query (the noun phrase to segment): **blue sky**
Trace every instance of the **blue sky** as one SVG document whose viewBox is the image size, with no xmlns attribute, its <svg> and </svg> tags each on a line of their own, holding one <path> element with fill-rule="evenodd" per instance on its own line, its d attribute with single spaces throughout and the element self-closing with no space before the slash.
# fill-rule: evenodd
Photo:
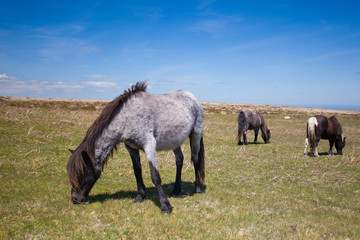
<svg viewBox="0 0 360 240">
<path fill-rule="evenodd" d="M 0 96 L 90 99 L 112 99 L 123 93 L 130 85 L 147 79 L 150 93 L 163 93 L 178 89 L 185 89 L 194 93 L 201 101 L 291 105 L 360 105 L 360 1 L 217 1 L 213 0 L 203 1 L 104 1 L 68 1 L 36 0 L 32 1 L 0 0 Z"/>
</svg>

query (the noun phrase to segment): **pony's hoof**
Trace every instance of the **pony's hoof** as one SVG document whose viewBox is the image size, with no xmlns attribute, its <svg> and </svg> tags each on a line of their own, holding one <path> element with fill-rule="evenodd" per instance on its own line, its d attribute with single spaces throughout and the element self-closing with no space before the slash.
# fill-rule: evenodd
<svg viewBox="0 0 360 240">
<path fill-rule="evenodd" d="M 172 210 L 169 210 L 163 211 L 163 209 L 161 213 L 165 215 L 171 215 Z"/>
<path fill-rule="evenodd" d="M 180 197 L 181 189 L 181 188 L 176 187 L 176 189 L 175 187 L 170 195 L 170 197 L 174 197 L 175 198 Z"/>
<path fill-rule="evenodd" d="M 163 213 L 161 214 L 170 215 L 173 209 L 173 208 L 170 203 L 168 204 L 167 204 L 161 207 L 161 211 Z"/>
<path fill-rule="evenodd" d="M 180 194 L 176 193 L 172 193 L 171 192 L 170 197 L 175 198 L 179 198 L 180 196 Z"/>
<path fill-rule="evenodd" d="M 140 203 L 144 201 L 145 197 L 146 196 L 141 196 L 140 194 L 138 195 L 137 195 L 134 201 L 136 203 Z"/>
<path fill-rule="evenodd" d="M 202 193 L 202 191 L 200 187 L 196 187 L 195 189 L 195 193 L 198 194 Z"/>
</svg>

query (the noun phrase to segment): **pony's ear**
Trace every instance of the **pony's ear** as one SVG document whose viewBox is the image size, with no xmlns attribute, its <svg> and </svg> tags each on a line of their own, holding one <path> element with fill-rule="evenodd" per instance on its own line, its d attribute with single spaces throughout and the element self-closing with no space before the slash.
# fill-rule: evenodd
<svg viewBox="0 0 360 240">
<path fill-rule="evenodd" d="M 91 159 L 86 151 L 82 151 L 81 154 L 83 158 L 85 164 L 88 165 L 92 166 L 92 162 Z"/>
<path fill-rule="evenodd" d="M 68 149 L 71 153 L 74 153 L 74 150 Z"/>
</svg>

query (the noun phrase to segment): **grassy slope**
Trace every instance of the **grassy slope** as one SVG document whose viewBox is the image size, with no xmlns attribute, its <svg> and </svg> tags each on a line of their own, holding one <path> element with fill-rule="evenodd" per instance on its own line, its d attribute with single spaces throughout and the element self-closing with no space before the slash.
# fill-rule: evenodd
<svg viewBox="0 0 360 240">
<path fill-rule="evenodd" d="M 205 114 L 204 137 L 206 153 L 206 184 L 204 194 L 193 195 L 194 170 L 191 164 L 188 142 L 182 147 L 185 157 L 183 172 L 183 197 L 170 200 L 175 209 L 170 216 L 161 215 L 157 193 L 151 181 L 148 165 L 142 153 L 144 182 L 148 188 L 148 199 L 139 205 L 132 202 L 136 195 L 136 185 L 130 158 L 122 146 L 109 162 L 102 176 L 90 193 L 90 204 L 73 205 L 70 200 L 70 191 L 65 168 L 69 156 L 68 147 L 75 147 L 79 144 L 87 129 L 99 113 L 98 105 L 63 103 L 26 103 L 19 101 L 0 101 L 0 239 L 15 238 L 61 239 L 70 238 L 96 239 L 109 238 L 143 238 L 256 239 L 356 239 L 360 234 L 360 115 L 338 115 L 348 141 L 343 156 L 322 156 L 315 158 L 302 156 L 306 120 L 310 115 L 293 115 L 291 120 L 284 120 L 284 113 L 264 115 L 272 132 L 271 144 L 236 146 L 236 114 Z M 167 193 L 171 192 L 175 177 L 174 157 L 171 152 L 159 153 L 161 173 L 164 188 Z M 328 142 L 321 140 L 319 152 L 324 154 L 328 149 Z M 249 141 L 253 140 L 253 133 L 249 132 Z"/>
</svg>

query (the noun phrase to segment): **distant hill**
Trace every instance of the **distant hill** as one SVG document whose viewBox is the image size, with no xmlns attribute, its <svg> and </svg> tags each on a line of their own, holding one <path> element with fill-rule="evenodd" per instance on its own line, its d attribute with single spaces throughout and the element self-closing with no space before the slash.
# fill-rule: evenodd
<svg viewBox="0 0 360 240">
<path fill-rule="evenodd" d="M 265 114 L 300 114 L 313 115 L 317 114 L 328 115 L 360 115 L 360 111 L 348 110 L 339 110 L 315 108 L 297 107 L 284 106 L 251 104 L 230 103 L 201 102 L 205 113 L 237 114 L 243 109 L 247 109 L 253 111 L 258 111 Z M 53 108 L 76 109 L 99 110 L 103 108 L 106 104 L 110 102 L 109 100 L 84 100 L 64 99 L 42 98 L 27 98 L 5 97 L 0 97 L 0 102 L 18 106 L 29 107 L 46 107 Z"/>
</svg>

